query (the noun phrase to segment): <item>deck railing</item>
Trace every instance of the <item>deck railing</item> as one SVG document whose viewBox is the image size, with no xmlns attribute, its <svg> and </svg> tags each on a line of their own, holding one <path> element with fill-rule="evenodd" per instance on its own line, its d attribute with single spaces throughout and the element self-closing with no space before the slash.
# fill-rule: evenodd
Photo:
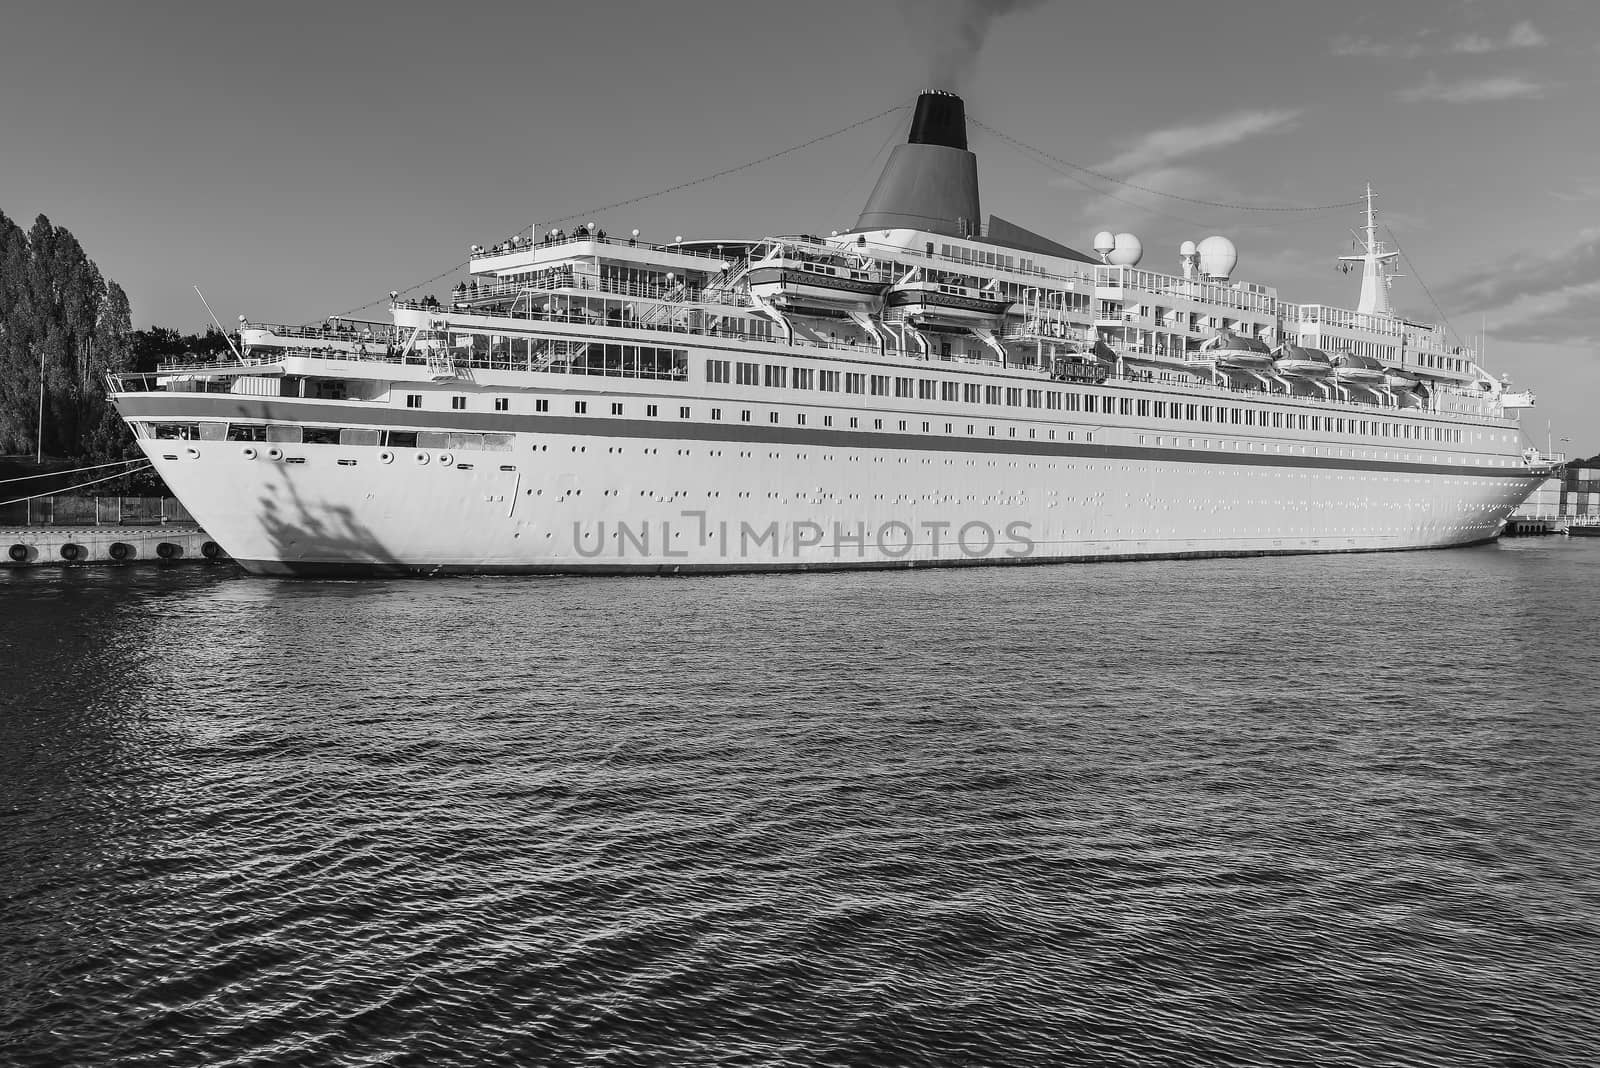
<svg viewBox="0 0 1600 1068">
<path fill-rule="evenodd" d="M 704 305 L 745 309 L 751 305 L 747 296 L 727 292 L 715 284 L 704 287 L 686 287 L 680 284 L 654 285 L 574 274 L 567 274 L 544 283 L 522 280 L 474 285 L 451 291 L 451 305 L 453 309 L 478 313 L 496 314 L 494 310 L 478 308 L 481 303 L 499 303 L 511 298 L 514 307 L 519 298 L 535 294 L 558 295 L 569 292 L 600 293 L 635 299 L 659 300 L 681 305 Z M 416 310 L 434 310 L 425 298 L 396 300 L 394 307 Z M 521 317 L 522 311 L 502 313 Z"/>
<path fill-rule="evenodd" d="M 1425 413 L 1436 416 L 1467 418 L 1485 413 L 1453 412 L 1431 407 L 1407 407 L 1349 398 L 1303 396 L 1269 391 L 1260 386 L 1229 386 L 1192 381 L 1164 383 L 1156 373 L 1108 369 L 1103 383 L 1089 382 L 1081 379 L 1055 380 L 1047 368 L 1028 362 L 1009 363 L 1005 369 L 1035 376 L 1039 382 L 1070 386 L 1119 383 L 1166 384 L 1177 387 L 1200 403 L 1206 398 L 1271 398 L 1274 402 L 1321 409 L 1331 406 L 1356 412 Z M 196 381 L 189 386 L 195 392 L 231 392 L 226 378 L 287 357 L 304 357 L 322 360 L 426 366 L 426 354 L 414 351 L 402 361 L 398 354 L 367 355 L 322 349 L 284 349 L 272 360 L 231 361 L 163 368 L 161 372 L 109 375 L 113 392 L 149 392 L 162 388 L 156 379 L 179 372 L 218 377 L 213 381 Z M 481 355 L 452 351 L 449 359 L 460 369 L 573 373 L 686 380 L 688 374 L 680 367 L 670 372 L 635 374 L 599 368 L 575 368 L 559 357 L 545 359 L 537 354 L 530 359 L 497 353 Z M 902 356 L 907 370 L 947 363 L 998 368 L 997 361 L 955 355 L 923 359 L 919 354 L 890 352 Z M 877 346 L 806 342 L 796 339 L 796 347 L 850 351 L 859 355 L 875 352 Z M 681 342 L 654 338 L 656 344 L 688 344 L 688 337 L 704 336 L 702 332 L 656 329 Z M 776 339 L 727 334 L 745 342 L 773 343 Z M 1449 392 L 1471 399 L 1484 399 L 1479 393 L 1441 389 L 1436 392 Z"/>
<path fill-rule="evenodd" d="M 661 245 L 630 238 L 619 238 L 596 232 L 581 233 L 573 232 L 556 239 L 543 237 L 533 240 L 522 238 L 515 242 L 502 242 L 473 251 L 473 259 L 479 259 L 513 254 L 547 248 L 554 248 L 577 243 L 594 243 L 660 252 L 706 259 L 714 262 L 726 260 L 727 256 L 685 248 L 680 245 Z"/>
<path fill-rule="evenodd" d="M 245 321 L 240 329 L 263 330 L 279 337 L 327 340 L 354 343 L 376 341 L 380 343 L 397 339 L 400 333 L 392 326 L 365 327 L 361 329 L 320 325 L 300 325 L 278 324 Z"/>
</svg>

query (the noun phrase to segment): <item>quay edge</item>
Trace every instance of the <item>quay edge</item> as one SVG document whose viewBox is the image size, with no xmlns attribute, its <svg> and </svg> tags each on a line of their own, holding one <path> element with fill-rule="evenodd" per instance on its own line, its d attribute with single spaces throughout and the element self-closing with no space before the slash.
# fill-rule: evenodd
<svg viewBox="0 0 1600 1068">
<path fill-rule="evenodd" d="M 0 528 L 0 544 L 5 550 L 0 566 L 15 568 L 85 564 L 115 564 L 209 562 L 228 560 L 227 554 L 200 527 L 186 525 L 143 528 L 116 526 L 92 527 L 22 527 Z"/>
</svg>

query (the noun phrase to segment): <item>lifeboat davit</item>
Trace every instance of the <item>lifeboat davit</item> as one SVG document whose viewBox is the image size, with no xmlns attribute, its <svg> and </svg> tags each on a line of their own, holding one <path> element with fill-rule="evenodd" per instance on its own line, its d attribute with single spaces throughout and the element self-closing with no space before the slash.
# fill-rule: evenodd
<svg viewBox="0 0 1600 1068">
<path fill-rule="evenodd" d="M 1373 358 L 1346 351 L 1333 358 L 1334 374 L 1339 381 L 1352 383 L 1373 385 L 1383 383 L 1386 377 L 1386 371 L 1382 364 Z"/>
<path fill-rule="evenodd" d="M 903 281 L 889 288 L 885 301 L 886 310 L 914 323 L 942 323 L 960 325 L 973 324 L 990 325 L 1010 308 L 1012 300 L 991 293 L 955 283 L 919 279 Z"/>
<path fill-rule="evenodd" d="M 1223 369 L 1254 370 L 1266 368 L 1273 364 L 1273 355 L 1265 343 L 1251 337 L 1240 335 L 1228 330 L 1222 330 L 1214 337 L 1202 343 L 1201 350 L 1203 358 L 1213 361 L 1217 367 Z"/>
<path fill-rule="evenodd" d="M 1274 350 L 1274 368 L 1281 374 L 1294 377 L 1311 378 L 1325 378 L 1335 373 L 1332 359 L 1323 350 L 1286 343 Z"/>
<path fill-rule="evenodd" d="M 833 257 L 814 257 L 781 253 L 757 263 L 749 271 L 749 287 L 757 297 L 776 307 L 817 307 L 825 309 L 864 310 L 876 307 L 889 285 L 889 279 L 874 269 L 857 267 Z"/>
</svg>

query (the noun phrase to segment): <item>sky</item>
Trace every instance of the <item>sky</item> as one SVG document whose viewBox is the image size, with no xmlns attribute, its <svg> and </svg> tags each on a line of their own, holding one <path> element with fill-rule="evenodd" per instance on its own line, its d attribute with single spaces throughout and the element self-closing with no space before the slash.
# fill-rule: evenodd
<svg viewBox="0 0 1600 1068">
<path fill-rule="evenodd" d="M 1177 272 L 1179 243 L 1221 232 L 1241 250 L 1235 278 L 1272 284 L 1285 299 L 1354 307 L 1360 279 L 1333 271 L 1359 219 L 1353 208 L 1298 212 L 1240 210 L 1342 204 L 1374 184 L 1380 215 L 1407 254 L 1392 295 L 1402 314 L 1447 323 L 1469 344 L 1487 328 L 1487 366 L 1540 398 L 1522 424 L 1531 441 L 1584 456 L 1600 453 L 1600 145 L 1600 3 L 1595 0 L 1223 0 L 1136 4 L 1050 0 L 674 0 L 442 4 L 407 0 L 259 4 L 10 0 L 0 18 L 0 209 L 26 227 L 40 212 L 73 231 L 105 272 L 129 292 L 136 324 L 198 329 L 208 320 L 191 287 L 198 283 L 221 318 L 304 323 L 362 307 L 381 318 L 385 294 L 446 274 L 417 292 L 447 292 L 471 243 L 490 243 L 531 225 L 592 218 L 616 234 L 638 227 L 644 239 L 742 237 L 851 228 L 891 145 L 903 138 L 916 92 L 934 85 L 965 95 L 986 210 L 1081 249 L 1102 229 L 1139 234 L 1148 268 Z M 616 208 L 605 208 L 774 154 L 849 126 L 842 134 L 720 178 Z"/>
</svg>

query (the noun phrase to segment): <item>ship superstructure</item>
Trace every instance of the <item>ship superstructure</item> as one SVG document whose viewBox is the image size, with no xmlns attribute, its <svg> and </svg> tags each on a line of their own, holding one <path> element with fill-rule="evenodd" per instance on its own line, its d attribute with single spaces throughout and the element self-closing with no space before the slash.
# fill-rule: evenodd
<svg viewBox="0 0 1600 1068">
<path fill-rule="evenodd" d="M 1439 329 L 1393 315 L 1369 196 L 1360 309 L 1282 302 L 1271 287 L 1231 279 L 1237 253 L 1219 236 L 1183 246 L 1176 275 L 1143 270 L 1137 238 L 1104 233 L 1088 255 L 979 210 L 976 157 L 966 148 L 963 102 L 950 93 L 926 93 L 854 228 L 845 233 L 650 243 L 588 225 L 473 247 L 468 277 L 443 298 L 393 299 L 392 322 L 290 328 L 243 323 L 243 360 L 113 379 L 114 398 L 151 461 L 207 531 L 250 570 L 269 573 L 793 569 L 1445 547 L 1491 540 L 1552 464 L 1522 446 L 1513 412 L 1533 399 L 1509 391 Z"/>
</svg>

